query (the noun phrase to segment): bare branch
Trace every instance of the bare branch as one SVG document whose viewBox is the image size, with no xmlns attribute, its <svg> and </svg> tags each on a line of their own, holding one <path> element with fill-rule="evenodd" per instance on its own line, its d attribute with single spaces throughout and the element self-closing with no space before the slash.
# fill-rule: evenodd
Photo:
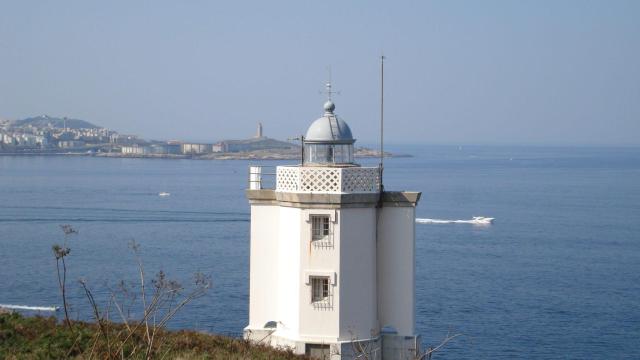
<svg viewBox="0 0 640 360">
<path fill-rule="evenodd" d="M 446 345 L 449 342 L 460 336 L 465 335 L 461 333 L 456 333 L 458 334 L 450 335 L 448 333 L 444 340 L 434 348 L 431 347 L 427 349 L 427 351 L 416 358 L 416 360 L 429 359 L 431 358 L 432 354 L 436 352 Z"/>
</svg>

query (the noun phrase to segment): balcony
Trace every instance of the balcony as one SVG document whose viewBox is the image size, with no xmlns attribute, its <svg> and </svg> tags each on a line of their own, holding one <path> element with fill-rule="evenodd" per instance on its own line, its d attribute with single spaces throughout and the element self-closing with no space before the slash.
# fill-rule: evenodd
<svg viewBox="0 0 640 360">
<path fill-rule="evenodd" d="M 348 167 L 342 168 L 326 167 L 277 166 L 276 191 L 281 192 L 306 193 L 329 193 L 333 194 L 350 193 L 375 193 L 379 191 L 379 169 L 375 167 Z"/>
<path fill-rule="evenodd" d="M 380 184 L 379 167 L 346 167 L 342 168 L 330 167 L 324 167 L 278 166 L 275 173 L 262 173 L 262 167 L 251 166 L 249 173 L 249 189 L 256 190 L 270 188 L 266 183 L 273 183 L 272 176 L 275 175 L 275 191 L 293 193 L 320 193 L 335 194 L 358 193 L 378 193 Z"/>
</svg>

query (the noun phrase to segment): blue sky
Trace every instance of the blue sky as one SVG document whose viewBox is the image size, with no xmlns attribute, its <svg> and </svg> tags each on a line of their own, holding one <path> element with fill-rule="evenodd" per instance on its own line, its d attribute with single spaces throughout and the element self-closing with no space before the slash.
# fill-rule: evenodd
<svg viewBox="0 0 640 360">
<path fill-rule="evenodd" d="M 324 96 L 320 94 L 330 65 L 335 89 L 336 112 L 349 123 L 358 142 L 375 142 L 379 115 L 379 55 L 384 51 L 386 61 L 386 138 L 391 143 L 472 144 L 640 145 L 640 1 L 324 1 L 320 2 L 300 1 L 1 1 L 0 6 L 0 118 L 16 119 L 41 114 L 85 119 L 121 132 L 138 134 L 147 138 L 204 141 L 251 136 L 258 121 L 263 122 L 266 135 L 281 139 L 303 133 L 311 122 L 322 114 Z"/>
</svg>

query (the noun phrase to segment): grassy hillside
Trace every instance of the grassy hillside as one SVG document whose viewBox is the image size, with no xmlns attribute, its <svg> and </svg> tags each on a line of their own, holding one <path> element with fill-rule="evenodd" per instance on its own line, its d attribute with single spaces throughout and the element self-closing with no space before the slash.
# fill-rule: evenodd
<svg viewBox="0 0 640 360">
<path fill-rule="evenodd" d="M 145 359 L 147 351 L 144 339 L 145 333 L 143 327 L 133 331 L 129 340 L 121 347 L 122 342 L 114 340 L 129 332 L 123 324 L 102 322 L 100 327 L 96 324 L 81 322 L 73 322 L 70 328 L 51 317 L 27 317 L 15 313 L 11 314 L 0 314 L 0 358 L 5 359 L 114 359 L 118 358 Z M 190 331 L 162 331 L 158 336 L 157 343 L 150 352 L 152 358 L 157 359 L 266 359 L 308 359 L 303 356 L 299 356 L 265 347 L 252 345 L 242 340 Z"/>
</svg>

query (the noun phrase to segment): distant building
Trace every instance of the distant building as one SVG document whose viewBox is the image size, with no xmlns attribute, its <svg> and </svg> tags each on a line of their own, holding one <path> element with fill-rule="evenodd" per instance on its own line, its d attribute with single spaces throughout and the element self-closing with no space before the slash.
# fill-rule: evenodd
<svg viewBox="0 0 640 360">
<path fill-rule="evenodd" d="M 59 141 L 75 140 L 75 134 L 72 132 L 68 131 L 65 131 L 55 134 L 55 138 Z"/>
<path fill-rule="evenodd" d="M 259 122 L 257 127 L 257 131 L 255 137 L 256 138 L 262 138 L 263 136 L 263 127 L 261 122 Z"/>
<path fill-rule="evenodd" d="M 184 154 L 202 154 L 211 153 L 212 151 L 212 145 L 210 144 L 188 143 L 185 143 L 181 144 L 181 153 Z"/>
<path fill-rule="evenodd" d="M 131 145 L 137 144 L 144 141 L 134 135 L 117 134 L 113 134 L 108 138 L 110 138 L 110 142 L 114 144 Z"/>
<path fill-rule="evenodd" d="M 61 148 L 66 149 L 83 147 L 85 146 L 85 142 L 80 140 L 64 140 L 58 142 L 58 147 Z"/>
<path fill-rule="evenodd" d="M 2 143 L 8 145 L 14 145 L 15 143 L 13 136 L 12 136 L 8 134 L 0 134 L 0 143 Z"/>
<path fill-rule="evenodd" d="M 150 146 L 141 145 L 135 144 L 131 145 L 122 146 L 121 150 L 122 154 L 135 155 L 144 155 L 151 154 L 152 150 Z"/>
<path fill-rule="evenodd" d="M 36 145 L 37 145 L 41 147 L 45 147 L 48 146 L 48 140 L 47 136 L 41 135 L 37 135 L 36 137 L 35 135 Z"/>
<path fill-rule="evenodd" d="M 34 147 L 37 145 L 36 136 L 29 134 L 20 134 L 15 137 L 19 146 L 30 147 Z"/>
<path fill-rule="evenodd" d="M 224 144 L 223 142 L 219 142 L 217 143 L 212 145 L 212 152 L 216 153 L 220 152 L 224 152 Z"/>
<path fill-rule="evenodd" d="M 181 150 L 181 148 L 180 144 L 170 144 L 166 143 L 168 144 L 154 144 L 150 145 L 150 152 L 153 154 L 163 155 L 174 154 L 180 154 Z"/>
</svg>

